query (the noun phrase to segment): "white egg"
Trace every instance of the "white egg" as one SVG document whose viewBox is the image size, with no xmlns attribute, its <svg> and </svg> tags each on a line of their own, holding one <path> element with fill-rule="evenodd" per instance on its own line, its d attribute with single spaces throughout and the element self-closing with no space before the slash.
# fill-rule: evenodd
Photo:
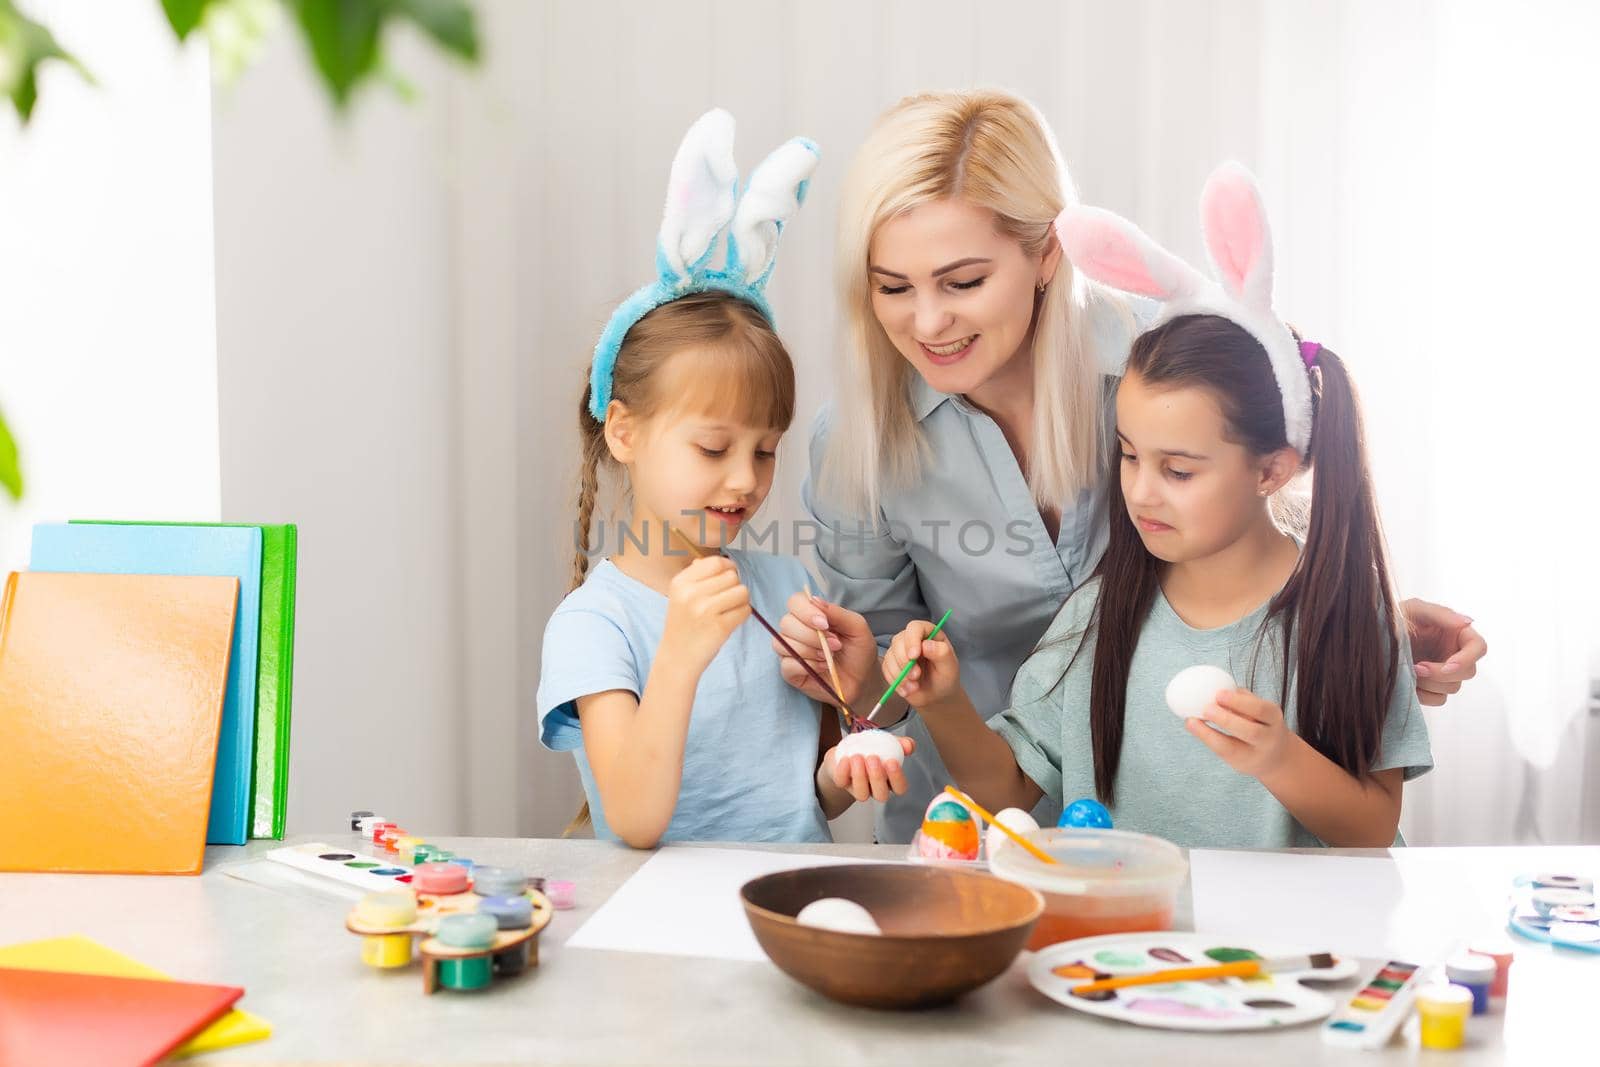
<svg viewBox="0 0 1600 1067">
<path fill-rule="evenodd" d="M 1165 699 L 1170 709 L 1177 715 L 1186 719 L 1201 715 L 1214 701 L 1215 696 L 1219 691 L 1236 688 L 1236 682 L 1228 671 L 1212 665 L 1196 665 L 1184 669 L 1173 677 L 1165 691 Z"/>
<path fill-rule="evenodd" d="M 997 813 L 994 821 L 1020 834 L 1039 829 L 1039 825 L 1029 812 L 1015 807 L 1004 809 Z M 986 830 L 985 841 L 988 856 L 992 858 L 999 848 L 1012 842 L 1002 829 L 991 823 Z"/>
<path fill-rule="evenodd" d="M 858 755 L 864 757 L 875 755 L 882 761 L 896 760 L 904 764 L 906 758 L 902 747 L 897 737 L 882 729 L 870 729 L 846 735 L 838 745 L 838 759 Z"/>
<path fill-rule="evenodd" d="M 872 935 L 881 935 L 881 930 L 871 914 L 861 905 L 846 898 L 821 898 L 805 906 L 796 917 L 801 925 L 841 932 Z"/>
</svg>

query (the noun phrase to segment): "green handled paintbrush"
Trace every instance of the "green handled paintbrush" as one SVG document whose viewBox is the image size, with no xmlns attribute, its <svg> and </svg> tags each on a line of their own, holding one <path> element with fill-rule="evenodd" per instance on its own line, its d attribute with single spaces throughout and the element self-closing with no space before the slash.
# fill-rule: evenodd
<svg viewBox="0 0 1600 1067">
<path fill-rule="evenodd" d="M 905 679 L 912 667 L 919 660 L 914 656 L 905 665 L 866 718 L 870 722 Z M 938 636 L 953 610 L 948 608 L 937 624 L 924 640 L 931 640 Z"/>
</svg>

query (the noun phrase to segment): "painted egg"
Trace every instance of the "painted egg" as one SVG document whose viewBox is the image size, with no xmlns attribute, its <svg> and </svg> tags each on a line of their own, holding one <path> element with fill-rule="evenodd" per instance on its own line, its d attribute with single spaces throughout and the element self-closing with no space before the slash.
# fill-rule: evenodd
<svg viewBox="0 0 1600 1067">
<path fill-rule="evenodd" d="M 837 751 L 837 758 L 842 759 L 858 755 L 863 757 L 876 756 L 883 762 L 893 760 L 903 764 L 906 757 L 903 749 L 897 737 L 881 729 L 869 729 L 847 735 L 840 741 Z"/>
<path fill-rule="evenodd" d="M 1073 802 L 1065 808 L 1058 822 L 1058 827 L 1109 829 L 1113 827 L 1112 817 L 1104 805 L 1093 799 L 1083 798 Z"/>
<path fill-rule="evenodd" d="M 943 859 L 976 860 L 979 852 L 978 824 L 971 811 L 960 801 L 942 794 L 931 802 L 925 814 L 918 843 L 919 854 L 926 858 Z"/>
<path fill-rule="evenodd" d="M 817 900 L 807 905 L 797 914 L 796 921 L 801 925 L 855 934 L 881 935 L 881 930 L 869 911 L 856 902 L 843 898 L 831 897 Z"/>
<path fill-rule="evenodd" d="M 1203 664 L 1186 668 L 1175 675 L 1166 687 L 1165 698 L 1170 709 L 1177 715 L 1185 719 L 1201 715 L 1207 707 L 1213 703 L 1216 694 L 1222 690 L 1236 688 L 1236 682 L 1229 672 L 1219 667 Z"/>
<path fill-rule="evenodd" d="M 995 822 L 1019 834 L 1039 829 L 1039 825 L 1029 812 L 1014 807 L 1001 810 L 995 816 Z M 985 839 L 988 854 L 991 858 L 999 848 L 1010 843 L 1010 838 L 996 825 L 990 824 L 986 830 Z"/>
</svg>

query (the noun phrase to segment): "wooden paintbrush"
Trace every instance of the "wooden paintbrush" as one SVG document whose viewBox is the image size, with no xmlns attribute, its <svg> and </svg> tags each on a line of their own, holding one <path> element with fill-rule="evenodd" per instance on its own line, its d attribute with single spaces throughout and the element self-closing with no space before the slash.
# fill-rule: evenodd
<svg viewBox="0 0 1600 1067">
<path fill-rule="evenodd" d="M 842 694 L 832 687 L 764 617 L 751 605 L 751 615 L 812 677 L 824 690 L 832 692 L 840 701 L 840 707 L 849 718 L 850 714 L 847 704 L 843 702 Z M 706 554 L 687 537 L 674 527 L 669 527 L 696 558 L 703 558 Z"/>
<path fill-rule="evenodd" d="M 1243 960 L 1208 966 L 1170 968 L 1152 972 L 1122 975 L 1082 984 L 1071 988 L 1072 995 L 1081 996 L 1138 986 L 1217 979 L 1228 977 L 1251 977 L 1264 973 L 1274 973 L 1319 970 L 1330 968 L 1338 961 L 1330 953 L 1317 953 L 1312 955 L 1267 959 Z"/>
</svg>

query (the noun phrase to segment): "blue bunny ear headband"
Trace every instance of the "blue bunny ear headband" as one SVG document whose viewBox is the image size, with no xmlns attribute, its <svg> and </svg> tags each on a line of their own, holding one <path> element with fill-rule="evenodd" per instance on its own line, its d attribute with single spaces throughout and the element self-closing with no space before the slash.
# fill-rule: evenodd
<svg viewBox="0 0 1600 1067">
<path fill-rule="evenodd" d="M 727 111 L 715 108 L 701 116 L 687 131 L 673 160 L 656 251 L 656 280 L 634 292 L 613 312 L 596 344 L 590 372 L 590 415 L 603 423 L 611 397 L 613 369 L 622 343 L 629 330 L 650 311 L 679 298 L 700 292 L 723 291 L 750 303 L 771 322 L 773 317 L 764 293 L 775 263 L 778 239 L 787 220 L 799 209 L 820 155 L 815 143 L 799 136 L 780 146 L 758 165 L 741 191 L 733 151 L 735 121 Z M 723 253 L 721 266 L 713 265 L 719 248 Z"/>
</svg>

